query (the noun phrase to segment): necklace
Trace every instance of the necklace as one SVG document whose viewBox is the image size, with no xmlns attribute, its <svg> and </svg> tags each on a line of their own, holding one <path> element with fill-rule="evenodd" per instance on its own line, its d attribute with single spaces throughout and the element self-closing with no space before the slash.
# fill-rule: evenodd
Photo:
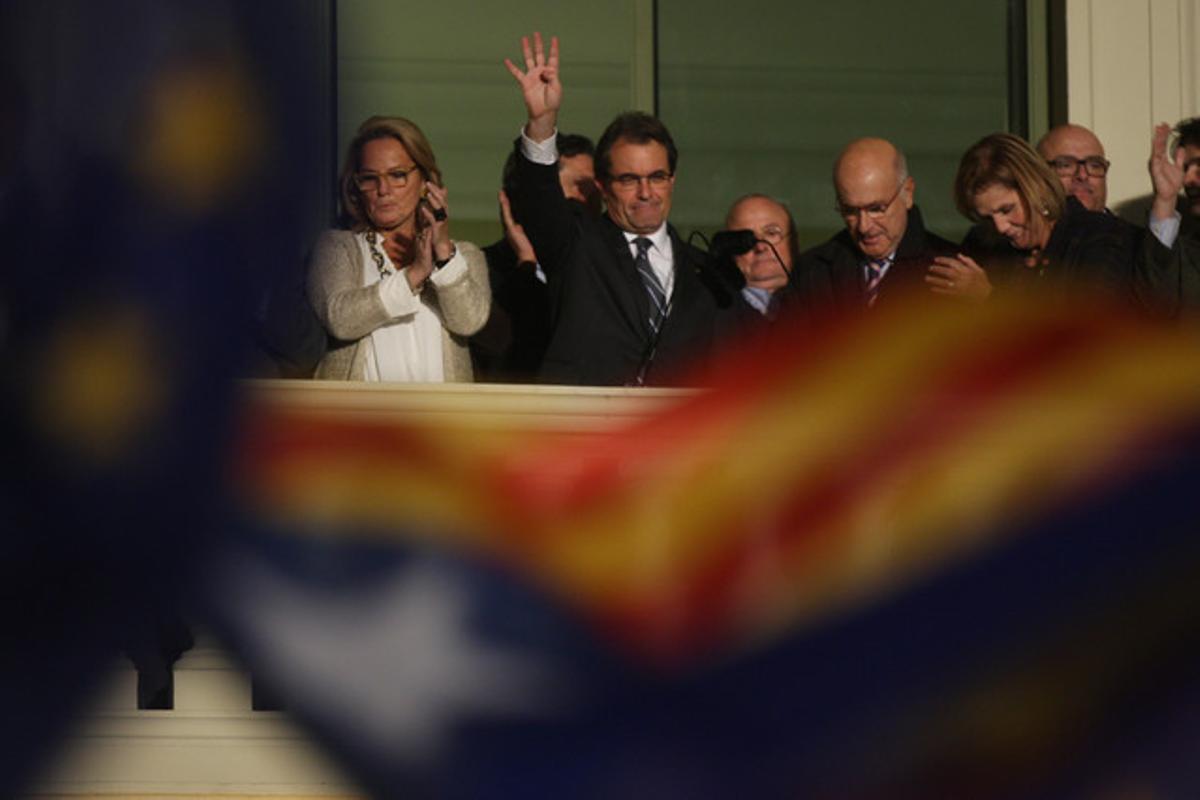
<svg viewBox="0 0 1200 800">
<path fill-rule="evenodd" d="M 380 274 L 381 280 L 387 277 L 396 271 L 389 267 L 387 260 L 383 254 L 377 249 L 377 236 L 374 230 L 370 230 L 366 232 L 366 238 L 369 245 L 372 258 Z"/>
<path fill-rule="evenodd" d="M 1025 267 L 1032 270 L 1036 270 L 1036 275 L 1043 278 L 1048 264 L 1048 259 L 1044 258 L 1042 248 L 1038 247 L 1032 250 L 1025 256 L 1024 261 Z"/>
</svg>

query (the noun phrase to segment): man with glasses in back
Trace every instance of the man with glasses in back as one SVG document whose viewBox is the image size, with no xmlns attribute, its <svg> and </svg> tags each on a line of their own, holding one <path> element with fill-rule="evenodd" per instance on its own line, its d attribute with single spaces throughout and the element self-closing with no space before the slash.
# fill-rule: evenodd
<svg viewBox="0 0 1200 800">
<path fill-rule="evenodd" d="M 1133 279 L 1134 292 L 1141 307 L 1157 311 L 1164 305 L 1163 295 L 1176 294 L 1178 262 L 1173 262 L 1170 250 L 1179 233 L 1183 216 L 1176 208 L 1176 200 L 1190 219 L 1185 226 L 1189 231 L 1195 224 L 1193 214 L 1200 214 L 1200 119 L 1183 121 L 1175 130 L 1178 138 L 1173 152 L 1168 152 L 1168 141 L 1172 128 L 1163 123 L 1155 128 L 1149 167 L 1155 190 L 1147 230 L 1117 217 Z M 1037 149 L 1059 176 L 1065 189 L 1089 210 L 1107 214 L 1107 173 L 1110 165 L 1101 142 L 1092 131 L 1080 125 L 1064 124 L 1051 129 L 1038 143 Z"/>
<path fill-rule="evenodd" d="M 1067 193 L 1073 195 L 1086 209 L 1096 212 L 1107 212 L 1107 174 L 1110 164 L 1105 155 L 1104 147 L 1094 133 L 1085 127 L 1072 124 L 1064 124 L 1052 128 L 1037 143 L 1036 149 L 1058 175 Z"/>
<path fill-rule="evenodd" d="M 739 197 L 730 208 L 725 221 L 725 229 L 732 231 L 748 230 L 752 232 L 756 240 L 751 250 L 733 257 L 733 262 L 746 281 L 741 290 L 741 303 L 736 305 L 734 324 L 742 328 L 752 328 L 764 321 L 773 321 L 778 313 L 798 251 L 795 223 L 789 210 L 782 202 L 766 195 L 755 193 Z"/>
<path fill-rule="evenodd" d="M 849 143 L 835 161 L 833 179 L 836 196 L 835 208 L 846 228 L 826 242 L 801 254 L 791 277 L 799 303 L 809 314 L 848 312 L 876 307 L 903 295 L 969 295 L 991 290 L 985 272 L 968 259 L 934 263 L 935 257 L 956 255 L 954 244 L 926 230 L 914 199 L 915 185 L 902 152 L 891 143 L 879 138 L 862 138 Z"/>
<path fill-rule="evenodd" d="M 630 111 L 615 118 L 598 141 L 595 158 L 596 182 L 606 206 L 605 215 L 571 212 L 558 181 L 555 136 L 563 92 L 559 74 L 558 41 L 552 37 L 548 55 L 538 33 L 531 44 L 527 36 L 522 39 L 524 70 L 506 58 L 506 66 L 520 87 L 529 117 L 516 144 L 518 159 L 509 198 L 547 275 L 552 298 L 553 330 L 539 376 L 543 382 L 594 385 L 639 385 L 673 383 L 694 377 L 695 372 L 682 372 L 707 358 L 714 343 L 718 313 L 725 313 L 733 297 L 703 270 L 704 254 L 684 243 L 667 223 L 673 196 L 678 153 L 666 126 L 648 114 Z"/>
<path fill-rule="evenodd" d="M 1149 229 L 1166 247 L 1170 247 L 1178 232 L 1181 215 L 1176 208 L 1176 200 L 1192 217 L 1200 216 L 1200 118 L 1183 121 L 1175 130 L 1178 138 L 1173 153 L 1168 152 L 1167 142 L 1172 130 L 1168 124 L 1157 125 L 1153 138 L 1150 171 L 1156 191 L 1149 219 Z M 1110 166 L 1103 145 L 1095 134 L 1086 127 L 1069 123 L 1054 127 L 1038 141 L 1037 150 L 1058 175 L 1067 193 L 1073 195 L 1089 211 L 1112 214 L 1107 207 L 1107 174 Z M 1125 222 L 1126 232 L 1140 242 L 1145 231 Z"/>
<path fill-rule="evenodd" d="M 1145 239 L 1146 229 L 1133 224 L 1113 214 L 1107 207 L 1107 175 L 1110 165 L 1101 142 L 1093 132 L 1084 126 L 1068 123 L 1051 128 L 1038 142 L 1036 148 L 1059 177 L 1066 192 L 1074 197 L 1089 211 L 1107 214 L 1117 221 L 1128 263 L 1131 270 Z"/>
</svg>

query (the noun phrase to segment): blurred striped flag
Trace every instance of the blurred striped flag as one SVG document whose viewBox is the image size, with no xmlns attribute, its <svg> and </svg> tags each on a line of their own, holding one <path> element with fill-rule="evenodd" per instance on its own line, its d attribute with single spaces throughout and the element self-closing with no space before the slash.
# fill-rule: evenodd
<svg viewBox="0 0 1200 800">
<path fill-rule="evenodd" d="M 293 708 L 383 796 L 398 788 L 454 796 L 529 795 L 699 797 L 1087 796 L 1120 785 L 1163 795 L 1197 784 L 1193 703 L 1199 602 L 1191 588 L 1199 570 L 1193 527 L 1200 363 L 1195 334 L 1152 327 L 1085 303 L 1069 309 L 1029 301 L 943 311 L 888 309 L 837 327 L 781 329 L 729 357 L 713 388 L 603 437 L 516 432 L 506 444 L 462 428 L 351 421 L 263 407 L 253 412 L 242 452 L 248 530 L 217 573 L 216 612 L 252 665 L 274 680 Z M 1163 711 L 1151 737 L 1133 733 Z"/>
</svg>

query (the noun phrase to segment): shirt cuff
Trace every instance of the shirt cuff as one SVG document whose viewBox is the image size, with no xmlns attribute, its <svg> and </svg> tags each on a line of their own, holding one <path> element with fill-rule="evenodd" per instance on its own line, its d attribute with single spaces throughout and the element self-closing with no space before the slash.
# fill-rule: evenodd
<svg viewBox="0 0 1200 800">
<path fill-rule="evenodd" d="M 441 289 L 462 279 L 468 271 L 466 260 L 456 246 L 454 255 L 442 268 L 433 270 L 429 279 L 437 289 Z"/>
<path fill-rule="evenodd" d="M 536 142 L 527 136 L 523 125 L 520 135 L 522 154 L 533 163 L 545 165 L 555 165 L 558 159 L 557 142 L 557 129 L 549 138 L 542 142 Z"/>
<path fill-rule="evenodd" d="M 404 268 L 381 279 L 377 285 L 380 297 L 387 312 L 391 318 L 396 318 L 411 315 L 416 312 L 420 302 L 418 295 L 414 293 L 408 283 L 407 276 L 408 268 Z"/>
<path fill-rule="evenodd" d="M 1159 219 L 1151 215 L 1148 226 L 1153 235 L 1167 248 L 1171 248 L 1177 238 L 1181 222 L 1181 214 L 1176 210 L 1169 218 Z"/>
</svg>

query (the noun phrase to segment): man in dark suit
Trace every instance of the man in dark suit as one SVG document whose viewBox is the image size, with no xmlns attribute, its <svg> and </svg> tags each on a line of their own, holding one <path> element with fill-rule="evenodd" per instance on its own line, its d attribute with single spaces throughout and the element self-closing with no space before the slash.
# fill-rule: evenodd
<svg viewBox="0 0 1200 800">
<path fill-rule="evenodd" d="M 719 306 L 732 300 L 701 272 L 705 255 L 683 242 L 668 225 L 678 152 L 664 124 L 648 114 L 627 111 L 610 124 L 598 142 L 595 161 L 596 181 L 607 208 L 604 215 L 572 212 L 557 179 L 555 135 L 563 91 L 558 73 L 558 42 L 553 38 L 547 58 L 540 34 L 535 34 L 533 46 L 523 37 L 524 71 L 506 59 L 506 65 L 521 87 L 529 118 L 517 143 L 517 168 L 511 200 L 551 284 L 553 331 L 540 375 L 544 382 L 598 385 L 634 385 L 676 383 L 695 374 L 691 370 L 710 353 Z"/>
<path fill-rule="evenodd" d="M 518 155 L 514 151 L 506 161 L 502 176 L 502 187 L 498 196 L 504 237 L 482 249 L 487 259 L 492 298 L 491 312 L 485 326 L 471 337 L 470 344 L 476 382 L 528 383 L 536 379 L 549 342 L 551 318 L 547 277 L 522 224 L 513 214 L 508 196 L 514 182 Z M 558 179 L 564 195 L 577 213 L 600 212 L 600 198 L 594 175 L 594 146 L 591 140 L 581 135 L 559 133 L 556 138 L 558 154 Z"/>
<path fill-rule="evenodd" d="M 874 137 L 852 141 L 839 155 L 834 168 L 836 208 L 846 228 L 826 242 L 801 254 L 791 277 L 798 304 L 810 314 L 845 313 L 875 307 L 903 295 L 965 294 L 972 297 L 972 286 L 981 289 L 987 281 L 986 274 L 969 260 L 949 259 L 944 263 L 933 261 L 940 256 L 953 256 L 958 249 L 950 242 L 925 230 L 921 215 L 914 202 L 915 181 L 908 173 L 905 157 L 892 143 Z"/>
</svg>

